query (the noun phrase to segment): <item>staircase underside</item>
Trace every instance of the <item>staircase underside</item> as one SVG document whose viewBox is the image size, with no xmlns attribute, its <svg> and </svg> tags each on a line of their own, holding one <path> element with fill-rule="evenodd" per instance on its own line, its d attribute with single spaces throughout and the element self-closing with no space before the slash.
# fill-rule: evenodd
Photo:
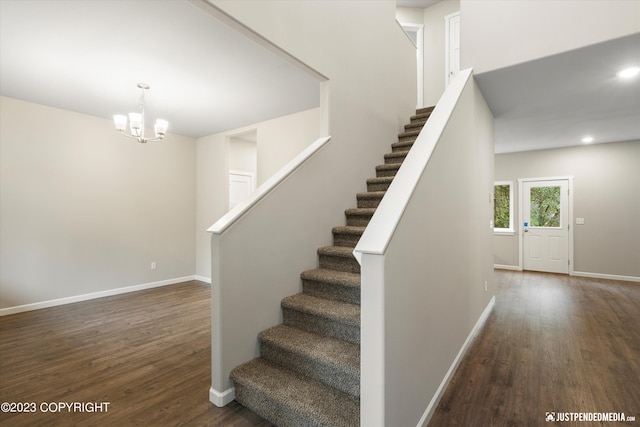
<svg viewBox="0 0 640 427">
<path fill-rule="evenodd" d="M 384 156 L 384 163 L 376 167 L 376 177 L 367 180 L 367 192 L 356 194 L 357 207 L 345 211 L 346 225 L 333 227 L 333 246 L 318 248 L 318 268 L 301 273 L 303 293 L 290 296 L 282 300 L 283 323 L 260 333 L 258 337 L 260 344 L 260 357 L 235 368 L 231 374 L 235 389 L 236 400 L 271 422 L 281 427 L 330 426 L 337 427 L 360 426 L 360 267 L 352 252 L 433 108 L 418 109 L 392 147 L 392 151 Z"/>
</svg>

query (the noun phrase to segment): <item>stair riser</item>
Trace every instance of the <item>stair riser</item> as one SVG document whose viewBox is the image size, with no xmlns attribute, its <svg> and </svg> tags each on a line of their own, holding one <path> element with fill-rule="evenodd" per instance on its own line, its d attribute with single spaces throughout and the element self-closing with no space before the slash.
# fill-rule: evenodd
<svg viewBox="0 0 640 427">
<path fill-rule="evenodd" d="M 343 286 L 311 280 L 302 279 L 303 293 L 315 296 L 335 300 L 353 304 L 360 304 L 360 287 L 353 287 Z"/>
<path fill-rule="evenodd" d="M 393 169 L 376 169 L 376 177 L 380 178 L 383 177 L 395 177 L 399 168 L 395 168 Z"/>
<path fill-rule="evenodd" d="M 406 154 L 398 156 L 393 156 L 385 157 L 385 164 L 401 164 L 404 160 L 406 158 Z"/>
<path fill-rule="evenodd" d="M 411 123 L 404 126 L 405 132 L 409 132 L 415 130 L 421 130 L 424 126 L 426 122 L 427 121 L 423 121 L 415 120 L 417 121 L 412 121 Z"/>
<path fill-rule="evenodd" d="M 414 143 L 417 138 L 417 135 L 412 135 L 408 136 L 399 136 L 398 138 L 398 142 L 407 143 Z"/>
<path fill-rule="evenodd" d="M 321 254 L 318 256 L 319 260 L 319 267 L 327 269 L 342 271 L 354 273 L 360 273 L 360 265 L 357 261 L 353 256 L 346 257 Z"/>
<path fill-rule="evenodd" d="M 372 215 L 347 215 L 346 224 L 347 226 L 351 226 L 366 227 L 371 219 Z"/>
<path fill-rule="evenodd" d="M 367 183 L 367 191 L 373 192 L 374 191 L 387 191 L 391 183 L 392 182 L 388 182 L 384 183 Z"/>
<path fill-rule="evenodd" d="M 377 208 L 379 205 L 382 199 L 382 197 L 377 197 L 375 198 L 358 198 L 357 203 L 357 207 L 360 208 Z"/>
<path fill-rule="evenodd" d="M 392 144 L 392 153 L 407 151 L 409 151 L 413 145 L 413 143 L 406 143 L 402 142 L 404 143 L 396 143 Z"/>
<path fill-rule="evenodd" d="M 338 322 L 332 319 L 326 318 L 284 307 L 282 307 L 283 315 L 283 323 L 289 326 L 296 327 L 300 329 L 343 340 L 357 344 L 360 344 L 360 329 L 359 325 L 346 324 Z"/>
<path fill-rule="evenodd" d="M 289 408 L 259 391 L 254 390 L 250 387 L 240 382 L 234 381 L 235 395 L 235 399 L 242 405 L 250 409 L 273 424 L 282 427 L 317 427 L 317 422 L 293 411 Z"/>
<path fill-rule="evenodd" d="M 333 245 L 336 246 L 347 247 L 351 247 L 355 248 L 361 236 L 362 235 L 358 235 L 343 233 L 333 233 Z"/>
<path fill-rule="evenodd" d="M 272 363 L 285 367 L 320 382 L 344 392 L 355 398 L 359 398 L 360 394 L 360 379 L 359 372 L 354 372 L 343 369 L 339 367 L 329 365 L 320 361 L 292 352 L 268 342 L 261 342 L 261 356 Z"/>
</svg>

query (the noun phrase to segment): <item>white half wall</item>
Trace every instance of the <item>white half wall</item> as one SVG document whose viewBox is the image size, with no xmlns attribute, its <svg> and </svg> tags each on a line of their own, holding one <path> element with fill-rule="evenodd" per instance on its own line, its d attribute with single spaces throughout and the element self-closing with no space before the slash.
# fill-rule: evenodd
<svg viewBox="0 0 640 427">
<path fill-rule="evenodd" d="M 193 276 L 195 264 L 195 139 L 170 134 L 162 141 L 142 145 L 116 133 L 110 120 L 3 97 L 0 103 L 0 308 L 22 306 L 146 284 Z M 151 262 L 156 262 L 157 269 L 151 270 Z"/>
<path fill-rule="evenodd" d="M 196 215 L 196 275 L 211 278 L 211 235 L 206 230 L 227 212 L 228 187 L 227 164 L 229 138 L 236 135 L 241 135 L 255 130 L 257 134 L 257 185 L 260 185 L 320 136 L 321 116 L 320 107 L 290 115 L 204 137 L 198 139 L 196 144 L 197 156 L 196 179 L 197 200 Z"/>
</svg>

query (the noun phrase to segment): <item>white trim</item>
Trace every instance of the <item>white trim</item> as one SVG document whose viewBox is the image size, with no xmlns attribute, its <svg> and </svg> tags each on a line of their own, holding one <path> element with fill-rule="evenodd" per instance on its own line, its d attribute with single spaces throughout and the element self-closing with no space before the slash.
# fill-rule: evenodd
<svg viewBox="0 0 640 427">
<path fill-rule="evenodd" d="M 209 401 L 218 407 L 222 407 L 225 406 L 229 403 L 235 399 L 235 388 L 233 387 L 230 388 L 221 393 L 211 387 L 209 391 Z"/>
<path fill-rule="evenodd" d="M 495 269 L 510 270 L 518 271 L 522 271 L 522 267 L 520 266 L 510 265 L 494 264 L 493 268 Z"/>
<path fill-rule="evenodd" d="M 192 280 L 196 280 L 196 276 L 186 276 L 183 277 L 159 281 L 107 290 L 57 299 L 28 304 L 0 309 L 0 316 L 10 315 L 22 312 L 35 310 L 57 306 L 84 301 L 116 295 L 132 292 L 164 286 L 180 283 Z"/>
<path fill-rule="evenodd" d="M 482 329 L 493 309 L 495 305 L 495 296 L 493 296 L 487 305 L 470 333 L 466 339 L 457 355 L 446 374 L 431 400 L 424 413 L 417 425 L 423 427 L 427 425 L 433 414 L 448 385 L 451 380 L 463 357 L 468 350 L 471 344 L 475 338 Z"/>
<path fill-rule="evenodd" d="M 320 138 L 306 148 L 277 172 L 268 179 L 253 192 L 248 199 L 240 203 L 228 212 L 211 226 L 207 231 L 214 234 L 221 234 L 230 227 L 277 186 L 302 165 L 325 145 L 332 138 L 328 136 Z"/>
<path fill-rule="evenodd" d="M 596 273 L 587 272 L 573 271 L 571 275 L 574 276 L 597 278 L 610 280 L 625 281 L 636 282 L 640 282 L 640 277 L 619 275 L 608 274 Z"/>
<path fill-rule="evenodd" d="M 200 281 L 203 282 L 210 284 L 212 283 L 212 281 L 211 277 L 208 277 L 196 275 L 195 277 L 194 275 L 194 280 Z"/>
</svg>

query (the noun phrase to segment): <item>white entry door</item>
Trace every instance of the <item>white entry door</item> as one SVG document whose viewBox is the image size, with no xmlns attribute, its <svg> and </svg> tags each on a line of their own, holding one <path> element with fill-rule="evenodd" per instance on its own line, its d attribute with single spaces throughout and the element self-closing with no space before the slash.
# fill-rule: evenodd
<svg viewBox="0 0 640 427">
<path fill-rule="evenodd" d="M 523 234 L 523 270 L 531 270 L 569 274 L 569 180 L 529 181 L 523 182 L 522 200 Z"/>
</svg>

